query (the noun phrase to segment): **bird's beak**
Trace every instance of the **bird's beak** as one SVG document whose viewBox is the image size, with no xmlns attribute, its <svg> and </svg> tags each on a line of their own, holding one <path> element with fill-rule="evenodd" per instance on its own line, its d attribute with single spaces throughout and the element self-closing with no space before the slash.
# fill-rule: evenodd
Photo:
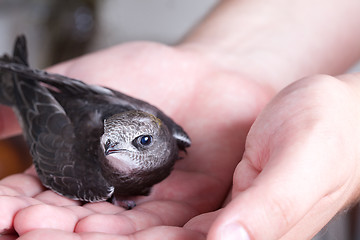
<svg viewBox="0 0 360 240">
<path fill-rule="evenodd" d="M 115 147 L 109 147 L 105 149 L 105 155 L 109 155 L 115 153 L 120 152 L 120 149 L 119 149 Z"/>
<path fill-rule="evenodd" d="M 119 152 L 122 150 L 117 146 L 119 145 L 112 144 L 108 142 L 109 143 L 106 143 L 104 147 L 105 148 L 105 152 L 104 150 L 105 155 L 108 155 Z"/>
</svg>

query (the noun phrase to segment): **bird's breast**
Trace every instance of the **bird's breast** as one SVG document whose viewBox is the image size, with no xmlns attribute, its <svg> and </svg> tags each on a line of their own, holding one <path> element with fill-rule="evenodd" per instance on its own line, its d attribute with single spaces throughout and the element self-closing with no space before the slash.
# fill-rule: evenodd
<svg viewBox="0 0 360 240">
<path fill-rule="evenodd" d="M 124 151 L 125 152 L 119 152 L 112 154 L 106 156 L 106 161 L 108 161 L 108 164 L 117 170 L 117 171 L 125 173 L 129 173 L 139 168 L 138 164 L 136 164 L 131 156 L 128 152 Z"/>
</svg>

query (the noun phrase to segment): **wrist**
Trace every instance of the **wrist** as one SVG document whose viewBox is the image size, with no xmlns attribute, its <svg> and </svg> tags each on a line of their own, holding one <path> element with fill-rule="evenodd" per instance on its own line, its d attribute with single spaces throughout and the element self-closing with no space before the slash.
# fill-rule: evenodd
<svg viewBox="0 0 360 240">
<path fill-rule="evenodd" d="M 248 78 L 270 86 L 278 91 L 290 83 L 305 76 L 320 73 L 335 75 L 344 72 L 360 55 L 360 30 L 356 31 L 360 19 L 356 17 L 356 9 L 360 8 L 360 3 L 356 0 L 341 1 L 336 0 L 329 4 L 324 0 L 308 1 L 288 1 L 274 0 L 267 4 L 261 0 L 253 1 L 242 1 L 229 0 L 221 2 L 217 8 L 176 47 L 187 50 L 196 51 L 207 57 L 217 64 L 240 73 Z M 329 24 L 330 19 L 337 27 Z"/>
</svg>

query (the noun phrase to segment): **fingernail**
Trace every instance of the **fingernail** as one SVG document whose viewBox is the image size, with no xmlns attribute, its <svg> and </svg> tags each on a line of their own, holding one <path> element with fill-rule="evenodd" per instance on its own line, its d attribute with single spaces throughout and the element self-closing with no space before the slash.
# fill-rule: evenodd
<svg viewBox="0 0 360 240">
<path fill-rule="evenodd" d="M 235 223 L 233 223 L 224 227 L 223 231 L 221 233 L 221 240 L 250 240 L 250 236 L 249 235 L 243 226 Z"/>
</svg>

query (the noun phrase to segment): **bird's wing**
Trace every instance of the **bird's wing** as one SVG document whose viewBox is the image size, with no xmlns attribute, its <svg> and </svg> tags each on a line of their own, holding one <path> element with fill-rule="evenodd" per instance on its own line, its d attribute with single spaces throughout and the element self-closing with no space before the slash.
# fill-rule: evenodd
<svg viewBox="0 0 360 240">
<path fill-rule="evenodd" d="M 29 145 L 31 153 L 33 157 L 33 161 L 39 176 L 44 185 L 61 194 L 71 198 L 87 201 L 98 201 L 107 199 L 112 195 L 113 189 L 102 176 L 98 165 L 94 159 L 81 159 L 86 156 L 80 156 L 76 150 L 75 145 L 81 143 L 82 139 L 77 139 L 74 133 L 73 125 L 62 108 L 48 91 L 35 80 L 20 78 L 14 73 L 14 81 L 15 87 L 14 92 L 16 96 L 16 110 L 23 126 L 24 135 Z"/>
<path fill-rule="evenodd" d="M 96 160 L 92 159 L 81 159 L 87 156 L 80 156 L 76 149 L 75 145 L 81 143 L 82 139 L 77 139 L 74 133 L 73 125 L 62 108 L 48 91 L 35 80 L 22 78 L 14 80 L 15 88 L 14 92 L 17 97 L 16 108 L 21 120 L 23 127 L 24 135 L 29 145 L 35 167 L 43 184 L 56 192 L 71 198 L 87 201 L 98 201 L 107 199 L 112 195 L 113 189 L 102 176 Z M 13 78 L 17 78 L 16 73 Z"/>
<path fill-rule="evenodd" d="M 104 200 L 110 197 L 113 192 L 113 187 L 108 184 L 101 174 L 97 162 L 90 155 L 90 159 L 83 159 L 85 156 L 78 155 L 75 147 L 81 140 L 76 138 L 74 131 L 74 126 L 61 106 L 45 87 L 38 82 L 38 74 L 27 67 L 26 45 L 25 38 L 20 38 L 17 39 L 14 49 L 14 57 L 3 56 L 0 60 L 0 82 L 1 86 L 0 102 L 12 106 L 18 117 L 24 133 L 25 138 L 29 146 L 38 175 L 44 185 L 63 195 L 76 199 L 88 201 L 95 201 Z M 46 73 L 40 76 L 45 77 Z M 5 96 L 2 99 L 1 94 Z"/>
</svg>

